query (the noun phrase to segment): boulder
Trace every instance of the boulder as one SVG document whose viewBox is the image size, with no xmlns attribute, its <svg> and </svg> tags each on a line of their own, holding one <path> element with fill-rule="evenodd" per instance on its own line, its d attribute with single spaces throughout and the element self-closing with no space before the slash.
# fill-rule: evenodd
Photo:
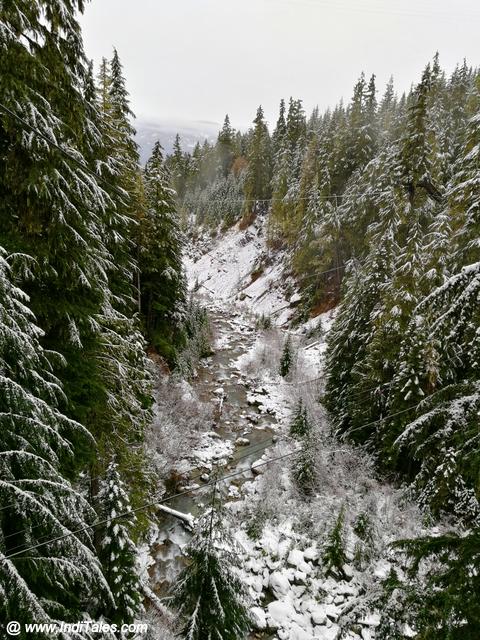
<svg viewBox="0 0 480 640">
<path fill-rule="evenodd" d="M 294 575 L 294 584 L 301 585 L 305 585 L 307 580 L 307 575 L 305 572 L 297 570 Z"/>
<path fill-rule="evenodd" d="M 250 609 L 250 613 L 253 627 L 258 630 L 265 630 L 267 626 L 267 623 L 265 611 L 259 607 L 254 607 Z"/>
<path fill-rule="evenodd" d="M 287 563 L 292 566 L 297 568 L 298 570 L 307 573 L 305 574 L 310 574 L 312 571 L 312 566 L 305 561 L 303 552 L 298 549 L 292 549 L 289 554 L 287 559 Z"/>
<path fill-rule="evenodd" d="M 325 607 L 325 611 L 327 618 L 328 618 L 334 622 L 336 622 L 337 621 L 339 617 L 339 613 L 338 609 L 335 605 L 331 604 L 326 604 Z"/>
<path fill-rule="evenodd" d="M 311 613 L 311 617 L 313 624 L 318 625 L 325 625 L 327 620 L 325 608 L 321 605 L 316 605 L 318 606 L 312 607 Z"/>
<path fill-rule="evenodd" d="M 265 461 L 261 459 L 254 461 L 251 466 L 251 471 L 252 471 L 254 475 L 260 475 L 264 472 L 266 468 Z"/>
<path fill-rule="evenodd" d="M 290 588 L 290 584 L 286 575 L 278 571 L 274 571 L 269 578 L 269 587 L 275 597 L 278 599 L 285 595 L 289 592 Z"/>
<path fill-rule="evenodd" d="M 347 581 L 353 580 L 354 574 L 353 570 L 351 566 L 347 564 L 344 564 L 342 568 L 344 575 Z"/>
<path fill-rule="evenodd" d="M 303 554 L 300 550 L 296 549 L 292 549 L 289 554 L 288 558 L 287 559 L 287 563 L 293 566 L 297 567 L 300 562 L 303 562 Z"/>
<path fill-rule="evenodd" d="M 358 594 L 358 588 L 357 588 L 353 585 L 343 582 L 339 582 L 336 588 L 336 593 L 340 595 L 349 596 L 357 596 Z"/>
<path fill-rule="evenodd" d="M 321 626 L 315 628 L 314 633 L 314 638 L 318 638 L 320 640 L 335 640 L 340 629 L 338 625 L 333 624 L 329 627 Z"/>
<path fill-rule="evenodd" d="M 303 551 L 304 560 L 307 561 L 314 562 L 318 560 L 319 556 L 318 550 L 314 547 L 309 547 Z"/>
<path fill-rule="evenodd" d="M 380 622 L 380 615 L 377 613 L 372 613 L 362 617 L 359 621 L 362 625 L 370 627 L 374 627 L 379 626 Z"/>
<path fill-rule="evenodd" d="M 267 605 L 267 611 L 268 615 L 267 622 L 267 627 L 273 629 L 288 628 L 290 617 L 294 615 L 295 611 L 292 603 L 287 600 L 276 600 Z"/>
</svg>

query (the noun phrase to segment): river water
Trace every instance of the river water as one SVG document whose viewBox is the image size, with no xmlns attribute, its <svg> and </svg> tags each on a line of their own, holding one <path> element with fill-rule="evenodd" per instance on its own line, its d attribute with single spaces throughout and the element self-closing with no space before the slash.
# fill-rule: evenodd
<svg viewBox="0 0 480 640">
<path fill-rule="evenodd" d="M 226 465 L 219 469 L 219 476 L 244 472 L 234 478 L 219 483 L 218 488 L 224 498 L 233 499 L 229 495 L 232 485 L 238 487 L 254 477 L 251 468 L 252 463 L 263 455 L 265 449 L 272 444 L 273 428 L 276 421 L 275 416 L 258 410 L 256 406 L 249 405 L 247 400 L 248 392 L 246 376 L 236 367 L 235 360 L 247 352 L 255 340 L 254 319 L 250 321 L 234 310 L 230 312 L 215 310 L 209 314 L 216 340 L 215 353 L 199 369 L 198 376 L 192 383 L 200 399 L 208 402 L 214 400 L 219 405 L 218 389 L 222 387 L 224 396 L 221 412 L 217 410 L 215 433 L 218 439 L 235 442 L 239 437 L 248 439 L 248 445 L 236 446 Z M 185 523 L 172 515 L 159 515 L 159 535 L 150 553 L 156 562 L 150 568 L 151 583 L 158 596 L 165 596 L 184 563 L 183 549 L 190 539 L 191 533 Z M 176 497 L 168 502 L 166 506 L 198 517 L 208 505 L 210 489 Z M 198 467 L 191 470 L 190 477 L 198 480 L 199 475 L 211 471 L 205 467 Z"/>
</svg>

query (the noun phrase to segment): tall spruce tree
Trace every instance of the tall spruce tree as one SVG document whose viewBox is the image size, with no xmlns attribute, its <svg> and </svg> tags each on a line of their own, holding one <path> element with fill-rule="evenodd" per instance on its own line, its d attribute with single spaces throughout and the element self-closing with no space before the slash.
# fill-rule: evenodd
<svg viewBox="0 0 480 640">
<path fill-rule="evenodd" d="M 22 285 L 31 298 L 31 307 L 44 333 L 41 342 L 47 348 L 60 352 L 66 358 L 66 366 L 55 371 L 64 384 L 69 401 L 68 413 L 83 422 L 90 409 L 98 381 L 97 363 L 93 354 L 98 344 L 99 334 L 95 317 L 101 310 L 108 296 L 108 272 L 110 258 L 103 237 L 103 217 L 109 205 L 108 195 L 91 173 L 88 162 L 99 143 L 101 133 L 89 117 L 83 92 L 89 71 L 84 56 L 79 26 L 75 16 L 75 8 L 83 3 L 49 3 L 47 12 L 45 2 L 38 1 L 3 6 L 1 38 L 2 49 L 0 91 L 2 102 L 10 111 L 2 113 L 0 128 L 1 147 L 0 172 L 3 194 L 0 215 L 0 234 L 7 249 L 33 256 L 29 277 Z M 30 33 L 29 39 L 14 37 L 19 32 Z"/>
<path fill-rule="evenodd" d="M 145 215 L 140 224 L 140 253 L 139 262 L 140 274 L 141 310 L 144 320 L 149 341 L 163 355 L 172 362 L 175 356 L 175 347 L 181 338 L 178 331 L 183 315 L 183 307 L 185 300 L 185 283 L 182 264 L 182 253 L 183 239 L 180 229 L 173 191 L 169 185 L 169 177 L 164 160 L 161 145 L 157 142 L 146 165 L 144 174 L 146 207 Z"/>
<path fill-rule="evenodd" d="M 60 621 L 76 622 L 85 615 L 95 616 L 101 608 L 100 602 L 112 603 L 112 595 L 93 549 L 91 524 L 96 518 L 94 511 L 66 478 L 75 456 L 74 442 L 83 441 L 85 445 L 92 446 L 90 434 L 79 424 L 63 415 L 58 407 L 65 401 L 60 383 L 52 373 L 52 359 L 62 360 L 59 354 L 44 351 L 40 343 L 42 335 L 28 306 L 28 297 L 13 284 L 8 255 L 2 250 L 0 256 L 0 361 L 2 390 L 0 406 L 0 628 L 11 619 L 22 623 Z"/>
<path fill-rule="evenodd" d="M 251 211 L 255 209 L 256 201 L 269 199 L 270 195 L 271 167 L 271 159 L 270 136 L 264 118 L 263 108 L 260 106 L 255 117 L 253 135 L 249 146 L 248 155 L 248 166 L 246 175 L 245 186 L 246 211 Z M 260 206 L 264 208 L 265 203 L 261 201 Z"/>
<path fill-rule="evenodd" d="M 127 492 L 120 477 L 117 464 L 112 460 L 107 469 L 105 477 L 102 481 L 98 497 L 102 521 L 107 521 L 102 526 L 100 546 L 100 555 L 105 577 L 110 587 L 114 600 L 108 613 L 108 618 L 118 625 L 132 623 L 140 611 L 142 599 L 137 571 L 135 547 L 130 537 L 134 519 Z"/>
<path fill-rule="evenodd" d="M 182 632 L 182 637 L 192 640 L 200 640 L 218 638 L 218 640 L 239 640 L 245 637 L 250 625 L 247 607 L 248 600 L 246 590 L 235 572 L 239 565 L 239 557 L 234 548 L 234 542 L 222 520 L 222 512 L 213 507 L 200 519 L 196 533 L 187 549 L 189 563 L 180 575 L 173 591 L 173 604 L 185 621 Z"/>
<path fill-rule="evenodd" d="M 235 130 L 231 125 L 229 116 L 226 114 L 223 126 L 218 136 L 216 148 L 218 159 L 219 175 L 226 178 L 231 170 L 234 158 L 235 140 Z"/>
</svg>

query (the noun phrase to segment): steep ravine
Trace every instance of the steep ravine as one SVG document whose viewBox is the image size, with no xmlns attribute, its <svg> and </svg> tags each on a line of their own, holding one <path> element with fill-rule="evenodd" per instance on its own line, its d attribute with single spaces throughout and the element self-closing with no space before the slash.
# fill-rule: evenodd
<svg viewBox="0 0 480 640">
<path fill-rule="evenodd" d="M 166 503 L 170 508 L 196 516 L 200 514 L 209 495 L 209 489 L 197 490 L 211 479 L 212 467 L 217 467 L 220 474 L 244 473 L 220 484 L 219 489 L 226 500 L 239 496 L 244 482 L 253 479 L 252 464 L 261 457 L 271 444 L 277 420 L 276 413 L 271 409 L 262 409 L 260 392 L 258 402 L 253 400 L 252 394 L 255 390 L 253 381 L 238 369 L 236 362 L 249 351 L 255 340 L 254 326 L 246 317 L 233 309 L 228 313 L 215 308 L 210 315 L 215 337 L 214 354 L 202 364 L 191 385 L 200 400 L 216 404 L 206 446 L 197 451 L 191 452 L 191 468 L 186 486 L 195 489 L 189 494 L 174 498 Z M 161 524 L 152 548 L 155 564 L 150 567 L 150 576 L 156 592 L 163 595 L 181 566 L 183 550 L 189 538 L 189 533 L 183 522 L 175 517 L 167 515 L 161 517 Z"/>
<path fill-rule="evenodd" d="M 281 300 L 281 285 L 265 277 L 255 282 L 255 295 L 242 296 L 247 273 L 233 285 L 241 255 L 253 257 L 261 250 L 261 242 L 253 237 L 250 248 L 245 244 L 243 232 L 232 231 L 223 242 L 218 241 L 209 255 L 187 263 L 190 283 L 209 281 L 211 291 L 198 289 L 196 294 L 209 311 L 215 335 L 214 355 L 203 363 L 191 387 L 200 401 L 215 403 L 212 420 L 198 445 L 186 454 L 191 468 L 186 485 L 193 492 L 167 502 L 169 507 L 197 516 L 208 502 L 209 489 L 201 489 L 211 477 L 212 467 L 218 466 L 221 474 L 243 473 L 221 484 L 223 499 L 235 522 L 235 537 L 244 560 L 243 578 L 252 598 L 253 638 L 284 640 L 336 640 L 344 637 L 350 640 L 374 640 L 380 614 L 370 602 L 392 567 L 401 578 L 405 569 L 391 551 L 390 543 L 397 539 L 439 532 L 439 528 L 427 527 L 417 507 L 408 500 L 401 489 L 376 476 L 374 461 L 367 452 L 334 439 L 320 401 L 323 384 L 323 362 L 327 334 L 335 313 L 330 311 L 292 330 L 285 327 L 287 315 L 271 317 L 272 327 L 264 329 L 258 317 L 268 315 L 268 307 L 256 308 L 256 299 L 276 298 L 278 308 L 292 308 L 287 300 Z M 318 439 L 316 468 L 318 483 L 314 496 L 308 499 L 300 495 L 291 480 L 291 458 L 252 469 L 257 460 L 267 461 L 280 455 L 294 454 L 300 444 L 289 436 L 289 425 L 299 398 L 307 405 Z M 183 563 L 183 551 L 190 535 L 182 521 L 165 514 L 151 548 L 150 582 L 157 594 L 164 596 Z M 328 574 L 322 560 L 325 543 L 339 513 L 345 509 L 344 540 L 346 559 L 341 575 Z M 279 376 L 280 355 L 288 333 L 295 351 L 291 374 L 285 379 Z M 371 536 L 367 545 L 354 531 L 359 518 L 367 518 Z M 236 246 L 240 252 L 234 261 L 227 258 Z M 404 638 L 411 637 L 412 629 L 404 628 Z M 364 557 L 358 560 L 358 548 L 363 548 Z M 346 621 L 350 621 L 349 630 L 342 635 Z M 253 536 L 252 521 L 259 523 Z M 229 289 L 222 289 L 222 282 L 229 283 Z"/>
</svg>

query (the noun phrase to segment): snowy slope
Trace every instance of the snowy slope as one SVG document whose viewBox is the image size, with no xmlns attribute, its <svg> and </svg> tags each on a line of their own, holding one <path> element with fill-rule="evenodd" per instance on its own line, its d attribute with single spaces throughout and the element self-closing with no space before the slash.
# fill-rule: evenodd
<svg viewBox="0 0 480 640">
<path fill-rule="evenodd" d="M 293 280 L 283 275 L 285 260 L 284 254 L 270 251 L 266 242 L 265 220 L 261 217 L 245 230 L 241 230 L 236 226 L 224 232 L 220 232 L 217 237 L 196 244 L 194 248 L 190 248 L 189 253 L 185 260 L 185 267 L 190 287 L 200 287 L 218 303 L 236 302 L 256 314 L 270 316 L 273 322 L 280 325 L 286 323 L 293 313 L 294 307 L 289 301 L 291 297 L 287 290 L 294 290 Z"/>
</svg>

